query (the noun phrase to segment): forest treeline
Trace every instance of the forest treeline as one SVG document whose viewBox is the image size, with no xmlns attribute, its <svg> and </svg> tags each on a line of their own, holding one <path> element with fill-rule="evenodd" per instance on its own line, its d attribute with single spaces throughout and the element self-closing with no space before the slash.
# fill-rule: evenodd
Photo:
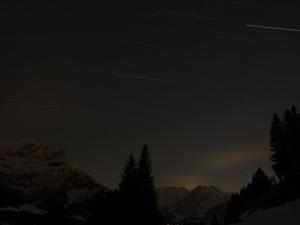
<svg viewBox="0 0 300 225">
<path fill-rule="evenodd" d="M 251 182 L 245 186 L 237 193 L 232 194 L 226 205 L 225 212 L 218 213 L 210 215 L 199 222 L 197 221 L 185 223 L 184 225 L 227 225 L 241 222 L 241 217 L 244 213 L 249 212 L 247 213 L 263 208 L 269 208 L 280 205 L 292 200 L 300 198 L 300 118 L 300 114 L 294 106 L 292 106 L 285 111 L 283 117 L 276 113 L 273 115 L 273 119 L 270 125 L 270 159 L 272 163 L 272 168 L 275 174 L 270 177 L 266 175 L 264 171 L 259 167 L 253 174 Z"/>
<path fill-rule="evenodd" d="M 227 204 L 225 219 L 218 224 L 230 224 L 240 222 L 240 216 L 247 211 L 252 211 L 261 208 L 267 208 L 283 204 L 287 201 L 293 200 L 300 197 L 300 119 L 300 115 L 295 107 L 293 106 L 289 109 L 287 109 L 282 117 L 275 113 L 271 124 L 270 137 L 270 144 L 272 167 L 276 177 L 274 176 L 269 177 L 259 168 L 253 176 L 251 183 L 241 189 L 240 192 L 232 195 L 230 200 Z"/>
</svg>

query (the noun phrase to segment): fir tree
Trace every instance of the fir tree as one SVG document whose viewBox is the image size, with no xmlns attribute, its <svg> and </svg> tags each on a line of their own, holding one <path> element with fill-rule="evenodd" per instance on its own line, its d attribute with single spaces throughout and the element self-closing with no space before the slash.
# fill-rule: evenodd
<svg viewBox="0 0 300 225">
<path fill-rule="evenodd" d="M 293 106 L 292 106 L 287 117 L 287 114 L 285 117 L 285 144 L 287 157 L 287 179 L 293 180 L 297 178 L 294 178 L 300 175 L 300 115 L 298 114 L 297 109 Z"/>
<path fill-rule="evenodd" d="M 152 168 L 149 154 L 147 145 L 145 145 L 143 149 L 140 157 L 138 175 L 140 189 L 141 197 L 143 198 L 145 205 L 145 207 L 149 209 L 150 210 L 157 208 L 157 198 L 154 186 L 152 172 Z"/>
<path fill-rule="evenodd" d="M 131 194 L 129 195 L 134 194 L 137 188 L 137 167 L 134 155 L 131 154 L 126 164 L 122 175 L 122 179 L 119 185 L 119 192 L 122 194 L 127 194 L 125 195 Z"/>
<path fill-rule="evenodd" d="M 273 120 L 271 126 L 271 137 L 270 141 L 271 151 L 274 153 L 271 157 L 272 163 L 273 161 L 272 167 L 274 171 L 280 180 L 283 180 L 284 174 L 283 168 L 284 168 L 282 159 L 283 159 L 284 152 L 283 145 L 283 125 L 278 115 L 274 113 Z"/>
<path fill-rule="evenodd" d="M 258 197 L 267 192 L 270 191 L 272 184 L 270 178 L 265 174 L 261 168 L 258 168 L 254 175 L 253 175 L 251 187 L 253 194 L 253 196 L 257 198 Z"/>
<path fill-rule="evenodd" d="M 120 213 L 122 219 L 123 217 L 122 224 L 138 225 L 142 224 L 147 225 L 162 225 L 162 217 L 158 209 L 157 202 L 157 198 L 153 180 L 152 169 L 151 162 L 147 146 L 145 145 L 142 151 L 139 162 L 137 166 L 133 155 L 130 155 L 122 174 L 122 179 L 119 185 L 119 193 L 121 208 Z"/>
<path fill-rule="evenodd" d="M 142 216 L 143 220 L 143 224 L 155 225 L 160 224 L 160 214 L 158 210 L 157 201 L 157 197 L 154 185 L 153 179 L 151 162 L 149 154 L 147 145 L 145 145 L 142 151 L 138 167 L 138 177 L 139 187 L 140 209 L 140 216 Z"/>
<path fill-rule="evenodd" d="M 131 154 L 126 164 L 122 175 L 122 179 L 119 185 L 120 208 L 120 215 L 118 215 L 122 218 L 121 223 L 126 224 L 137 225 L 139 222 L 136 215 L 137 214 L 139 209 L 138 180 L 138 171 L 134 156 Z"/>
<path fill-rule="evenodd" d="M 271 126 L 271 137 L 270 142 L 272 154 L 271 159 L 273 163 L 272 167 L 281 182 L 295 180 L 300 174 L 300 118 L 299 114 L 293 105 L 290 110 L 286 110 L 283 120 L 281 120 L 277 114 L 274 115 L 273 120 Z"/>
</svg>

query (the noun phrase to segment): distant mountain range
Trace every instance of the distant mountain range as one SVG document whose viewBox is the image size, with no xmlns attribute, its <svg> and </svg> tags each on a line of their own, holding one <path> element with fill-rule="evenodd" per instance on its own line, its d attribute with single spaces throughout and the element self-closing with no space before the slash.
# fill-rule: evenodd
<svg viewBox="0 0 300 225">
<path fill-rule="evenodd" d="M 190 191 L 185 188 L 181 187 L 173 187 L 159 188 L 157 189 L 158 197 L 158 202 L 161 209 L 168 219 L 172 224 L 178 224 L 185 221 L 199 221 L 204 220 L 212 214 L 216 214 L 221 217 L 223 215 L 225 208 L 225 202 L 230 198 L 230 193 L 226 193 L 215 187 L 211 185 L 210 186 L 200 185 Z"/>
</svg>

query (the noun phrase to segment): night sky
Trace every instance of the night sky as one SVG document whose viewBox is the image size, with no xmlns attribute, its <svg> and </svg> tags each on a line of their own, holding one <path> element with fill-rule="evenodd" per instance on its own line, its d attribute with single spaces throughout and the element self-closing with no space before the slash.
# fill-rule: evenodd
<svg viewBox="0 0 300 225">
<path fill-rule="evenodd" d="M 260 166 L 270 175 L 269 128 L 273 112 L 281 112 L 293 104 L 300 108 L 300 7 L 291 4 L 281 5 L 266 2 L 259 4 L 254 1 L 203 1 L 201 7 L 192 8 L 167 5 L 158 9 L 131 9 L 119 7 L 106 8 L 99 3 L 66 4 L 59 2 L 43 3 L 13 3 L 1 6 L 1 26 L 0 111 L 0 139 L 14 139 L 25 138 L 43 140 L 63 148 L 72 162 L 85 170 L 103 184 L 112 187 L 118 183 L 123 166 L 130 152 L 138 156 L 144 144 L 148 144 L 152 159 L 156 186 L 181 186 L 192 187 L 199 184 L 212 184 L 228 191 L 235 191 L 248 182 L 256 168 Z"/>
</svg>

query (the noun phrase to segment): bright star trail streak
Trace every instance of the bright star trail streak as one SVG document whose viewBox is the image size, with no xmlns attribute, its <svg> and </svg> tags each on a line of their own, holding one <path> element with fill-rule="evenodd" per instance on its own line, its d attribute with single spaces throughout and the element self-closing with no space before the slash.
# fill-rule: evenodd
<svg viewBox="0 0 300 225">
<path fill-rule="evenodd" d="M 264 29 L 268 29 L 282 31 L 289 31 L 296 32 L 300 32 L 300 29 L 287 28 L 279 27 L 265 26 L 259 25 L 255 25 L 249 24 L 245 26 L 248 27 L 253 28 Z"/>
<path fill-rule="evenodd" d="M 146 80 L 157 81 L 161 81 L 164 79 L 160 78 L 149 77 L 143 76 L 138 76 L 121 74 L 117 74 L 112 76 L 120 78 L 135 79 L 141 79 Z"/>
</svg>

